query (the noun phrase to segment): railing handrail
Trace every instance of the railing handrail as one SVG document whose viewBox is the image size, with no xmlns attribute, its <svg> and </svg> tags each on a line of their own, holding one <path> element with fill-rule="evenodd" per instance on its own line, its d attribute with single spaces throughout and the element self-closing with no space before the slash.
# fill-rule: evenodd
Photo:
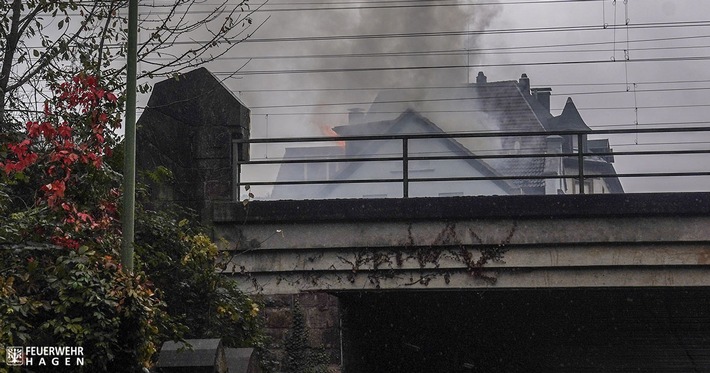
<svg viewBox="0 0 710 373">
<path fill-rule="evenodd" d="M 242 139 L 235 139 L 234 143 L 247 143 L 251 144 L 272 143 L 328 142 L 343 141 L 388 140 L 398 140 L 407 139 L 411 140 L 422 139 L 459 138 L 479 138 L 502 137 L 526 137 L 569 136 L 584 135 L 588 136 L 614 134 L 637 134 L 660 133 L 705 132 L 710 132 L 710 127 L 665 127 L 661 128 L 613 129 L 589 130 L 591 131 L 570 130 L 544 131 L 501 131 L 479 132 L 451 133 L 427 133 L 376 135 L 342 136 L 334 137 L 323 136 L 301 137 L 256 138 Z"/>
<path fill-rule="evenodd" d="M 264 159 L 244 161 L 238 161 L 243 165 L 293 164 L 310 163 L 349 163 L 354 162 L 393 161 L 402 161 L 402 156 L 372 157 L 351 157 L 339 156 L 330 158 L 299 158 L 277 159 Z M 454 155 L 410 156 L 407 158 L 411 161 L 424 160 L 456 160 L 479 159 L 499 159 L 522 158 L 564 158 L 577 157 L 579 153 L 576 152 L 572 153 L 534 153 L 512 154 L 469 155 Z M 594 152 L 582 152 L 583 156 L 587 157 L 592 156 L 629 155 L 675 155 L 710 154 L 710 149 L 705 150 L 688 150 L 656 151 Z"/>
<path fill-rule="evenodd" d="M 414 133 L 325 137 L 292 137 L 245 139 L 235 139 L 233 144 L 258 144 L 369 141 L 401 141 L 401 155 L 389 156 L 331 155 L 326 158 L 315 158 L 311 156 L 292 158 L 250 160 L 235 159 L 237 167 L 246 165 L 333 163 L 378 162 L 402 162 L 402 178 L 344 179 L 267 181 L 236 183 L 238 188 L 243 185 L 253 186 L 350 184 L 359 183 L 402 183 L 402 194 L 405 199 L 409 196 L 409 183 L 446 181 L 519 180 L 576 179 L 579 185 L 579 192 L 584 193 L 585 179 L 591 178 L 676 177 L 683 176 L 710 176 L 710 172 L 676 172 L 604 173 L 585 174 L 585 159 L 594 156 L 598 157 L 626 155 L 677 155 L 710 154 L 710 149 L 654 150 L 630 151 L 589 151 L 588 146 L 584 147 L 585 137 L 601 135 L 710 132 L 710 127 L 657 127 L 653 128 L 640 128 L 610 129 L 583 131 L 577 130 L 541 131 L 501 131 L 454 133 Z M 414 178 L 410 177 L 409 163 L 413 161 L 426 160 L 462 160 L 507 159 L 514 158 L 541 158 L 576 159 L 577 169 L 574 175 L 511 175 Z M 564 136 L 576 138 L 576 148 L 571 152 L 549 153 L 486 154 L 432 155 L 419 155 L 410 151 L 411 140 L 478 138 L 543 137 Z M 487 149 L 484 151 L 504 151 L 504 149 L 498 150 Z"/>
</svg>

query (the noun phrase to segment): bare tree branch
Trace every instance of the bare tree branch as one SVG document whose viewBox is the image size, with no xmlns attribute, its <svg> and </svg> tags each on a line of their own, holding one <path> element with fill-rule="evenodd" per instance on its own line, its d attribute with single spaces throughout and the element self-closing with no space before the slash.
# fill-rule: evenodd
<svg viewBox="0 0 710 373">
<path fill-rule="evenodd" d="M 125 11 L 126 0 L 6 0 L 0 7 L 0 103 L 0 121 L 5 131 L 7 121 L 17 123 L 22 121 L 18 115 L 36 112 L 39 99 L 44 99 L 49 83 L 62 80 L 68 75 L 80 70 L 92 71 L 112 83 L 112 88 L 120 90 L 124 85 L 125 64 L 122 60 L 126 52 L 125 45 L 127 21 Z M 166 4 L 141 5 L 149 11 L 143 13 L 139 27 L 142 35 L 146 35 L 139 48 L 138 62 L 146 62 L 149 68 L 138 75 L 143 79 L 158 75 L 168 76 L 216 59 L 232 51 L 235 46 L 263 26 L 265 21 L 251 27 L 251 17 L 266 3 L 260 2 L 258 7 L 252 10 L 246 0 L 231 5 L 231 0 L 221 0 L 215 4 L 185 0 L 174 0 Z M 193 40 L 197 45 L 184 47 L 183 40 Z M 49 25 L 57 25 L 59 32 L 49 29 Z M 211 7 L 206 13 L 197 5 Z"/>
</svg>

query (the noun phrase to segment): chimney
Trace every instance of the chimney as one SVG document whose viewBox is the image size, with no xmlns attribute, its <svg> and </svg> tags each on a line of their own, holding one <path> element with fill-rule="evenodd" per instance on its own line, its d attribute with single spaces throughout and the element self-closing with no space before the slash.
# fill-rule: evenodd
<svg viewBox="0 0 710 373">
<path fill-rule="evenodd" d="M 487 82 L 487 78 L 482 71 L 479 71 L 477 76 L 476 79 L 476 84 L 486 84 Z"/>
<path fill-rule="evenodd" d="M 348 109 L 348 123 L 351 124 L 355 124 L 364 123 L 364 113 L 363 109 L 359 108 L 350 108 L 352 109 Z"/>
<path fill-rule="evenodd" d="M 530 80 L 527 75 L 526 73 L 523 73 L 520 78 L 519 81 L 519 88 L 522 93 L 526 94 L 530 94 Z"/>
<path fill-rule="evenodd" d="M 531 93 L 544 108 L 549 112 L 550 110 L 550 101 L 551 93 L 552 89 L 548 87 L 549 88 L 535 88 L 531 89 Z"/>
</svg>

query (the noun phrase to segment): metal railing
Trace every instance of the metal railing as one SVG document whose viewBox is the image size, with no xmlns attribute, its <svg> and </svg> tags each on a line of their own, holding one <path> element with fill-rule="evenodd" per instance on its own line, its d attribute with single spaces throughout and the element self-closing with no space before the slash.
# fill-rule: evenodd
<svg viewBox="0 0 710 373">
<path fill-rule="evenodd" d="M 710 143 L 703 149 L 645 150 L 621 151 L 598 151 L 590 152 L 585 145 L 587 137 L 604 135 L 609 136 L 620 135 L 704 133 L 710 131 L 710 127 L 679 127 L 675 128 L 654 128 L 610 129 L 587 131 L 541 131 L 454 133 L 430 133 L 325 137 L 303 137 L 240 139 L 234 141 L 235 196 L 239 199 L 239 191 L 242 187 L 294 185 L 308 185 L 390 183 L 402 183 L 402 197 L 410 197 L 409 188 L 411 183 L 460 181 L 573 179 L 579 183 L 579 193 L 585 193 L 585 180 L 592 178 L 628 178 L 710 176 L 710 171 L 647 172 L 607 173 L 585 173 L 585 159 L 590 157 L 619 156 L 688 155 L 710 154 Z M 575 159 L 577 172 L 573 174 L 551 175 L 508 175 L 486 176 L 435 177 L 416 178 L 410 176 L 409 166 L 411 162 L 423 160 L 431 161 L 462 160 L 474 159 L 482 161 L 514 158 L 546 158 Z M 489 138 L 520 138 L 531 137 L 546 138 L 551 136 L 573 137 L 576 141 L 576 148 L 571 152 L 552 153 L 542 152 L 511 154 L 475 154 L 475 148 L 469 154 L 431 155 L 424 156 L 412 154 L 410 143 L 415 140 Z M 241 169 L 245 166 L 330 163 L 383 162 L 401 162 L 402 177 L 386 178 L 302 180 L 241 180 Z M 236 159 L 239 147 L 257 144 L 330 143 L 338 142 L 348 144 L 352 142 L 381 141 L 401 141 L 401 154 L 380 156 L 375 155 L 360 155 L 317 158 Z M 539 150 L 545 150 L 545 145 L 541 145 Z"/>
</svg>

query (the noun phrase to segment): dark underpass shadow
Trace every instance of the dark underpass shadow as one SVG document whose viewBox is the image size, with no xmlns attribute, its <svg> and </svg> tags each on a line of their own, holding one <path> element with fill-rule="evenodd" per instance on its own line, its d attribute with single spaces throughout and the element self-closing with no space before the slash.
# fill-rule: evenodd
<svg viewBox="0 0 710 373">
<path fill-rule="evenodd" d="M 367 372 L 620 372 L 710 372 L 710 290 L 702 288 L 667 289 L 579 289 L 470 291 L 460 292 L 409 292 L 349 293 L 340 295 L 343 315 L 344 370 L 348 373 Z"/>
</svg>

